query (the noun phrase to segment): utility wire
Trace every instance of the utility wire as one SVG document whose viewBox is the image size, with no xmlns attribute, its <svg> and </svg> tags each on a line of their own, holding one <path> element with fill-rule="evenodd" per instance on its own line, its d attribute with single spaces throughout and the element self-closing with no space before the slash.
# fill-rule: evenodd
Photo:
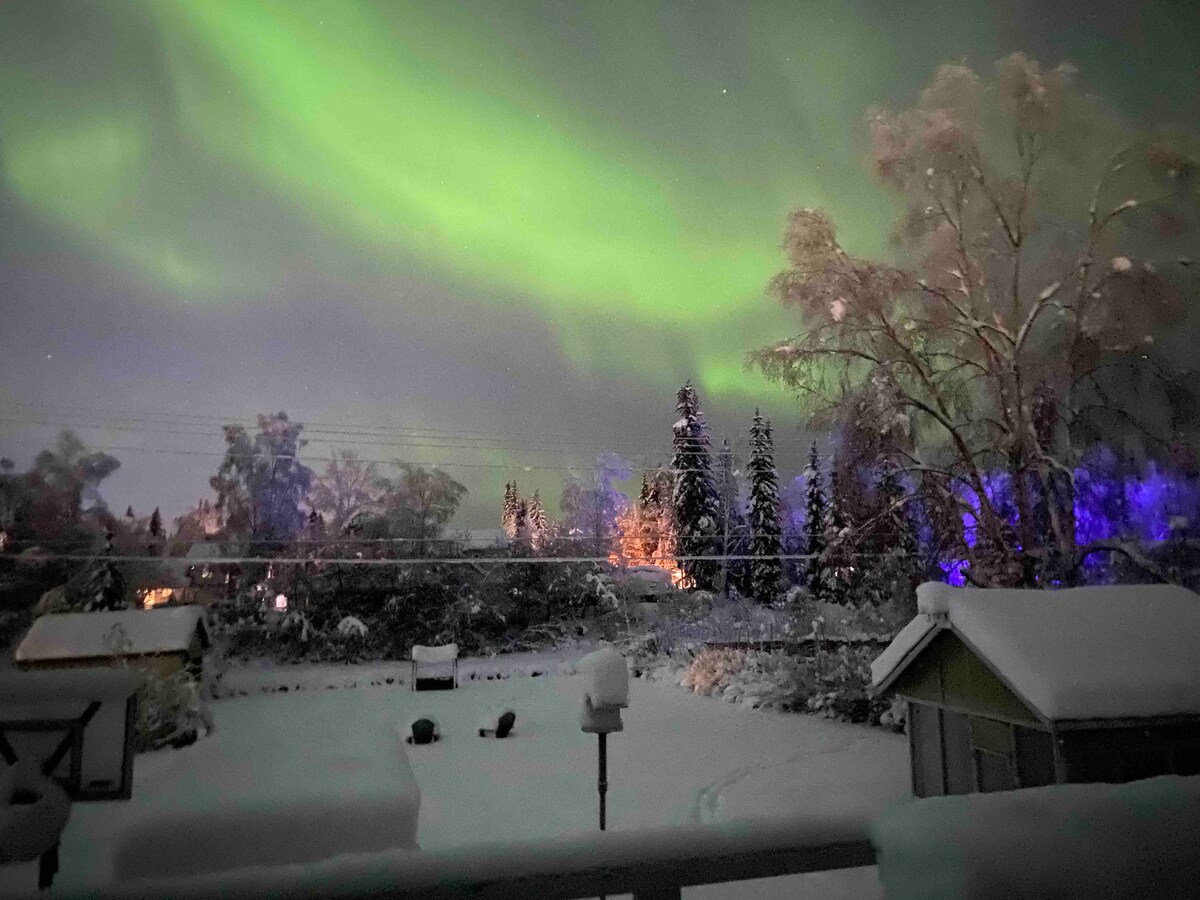
<svg viewBox="0 0 1200 900">
<path fill-rule="evenodd" d="M 605 471 L 609 467 L 583 464 L 561 465 L 508 463 L 484 463 L 445 461 L 405 460 L 415 465 L 446 469 L 455 468 L 487 469 L 513 471 L 559 471 L 576 472 Z M 227 451 L 109 445 L 103 446 L 89 446 L 88 450 L 94 452 L 129 452 L 153 454 L 216 457 L 226 457 Z M 343 458 L 335 456 L 316 456 L 305 454 L 278 454 L 270 457 L 274 460 L 296 460 L 300 462 L 341 462 Z M 357 461 L 362 463 L 391 464 L 395 459 L 366 458 L 358 457 Z M 661 466 L 664 470 L 677 474 L 704 471 L 697 469 L 671 469 L 666 466 Z"/>
<path fill-rule="evenodd" d="M 403 441 L 387 440 L 380 438 L 360 439 L 356 436 L 330 438 L 322 437 L 309 437 L 305 428 L 305 436 L 299 437 L 302 441 L 336 444 L 361 445 L 410 449 L 457 449 L 489 452 L 524 452 L 569 454 L 595 448 L 536 446 L 531 445 L 513 446 L 480 445 L 435 441 L 423 442 L 424 438 Z M 213 432 L 97 423 L 19 420 L 0 416 L 0 423 L 86 430 L 97 430 L 224 439 L 221 435 Z M 618 453 L 623 456 L 656 457 L 702 455 L 710 451 L 674 451 L 669 449 L 640 451 L 607 448 L 598 452 Z"/>
<path fill-rule="evenodd" d="M 348 423 L 316 423 L 291 420 L 296 424 L 303 425 L 306 433 L 314 440 L 330 440 L 327 435 L 354 437 L 384 436 L 423 440 L 506 441 L 561 437 L 565 443 L 564 450 L 594 449 L 630 453 L 657 453 L 658 449 L 641 446 L 625 446 L 596 443 L 582 448 L 578 443 L 582 436 L 575 433 L 551 433 L 541 434 L 525 431 L 518 436 L 500 432 L 409 426 L 363 425 Z M 64 416 L 42 407 L 40 412 L 32 413 L 54 421 L 13 421 L 19 424 L 67 427 L 119 429 L 124 423 L 142 422 L 154 425 L 212 425 L 241 424 L 255 427 L 258 420 L 248 421 L 243 417 L 190 416 L 186 414 L 152 413 L 147 417 L 106 414 L 89 407 L 85 412 L 92 420 L 101 419 L 113 424 L 74 424 L 61 421 Z M 808 442 L 797 439 L 793 441 L 776 437 L 775 446 L 784 446 L 792 442 L 806 446 Z M 514 447 L 510 449 L 542 449 L 545 443 L 539 439 L 537 448 Z M 206 436 L 212 432 L 180 432 Z M 18 416 L 31 414 L 19 411 Z M 38 409 L 23 404 L 27 408 Z"/>
</svg>

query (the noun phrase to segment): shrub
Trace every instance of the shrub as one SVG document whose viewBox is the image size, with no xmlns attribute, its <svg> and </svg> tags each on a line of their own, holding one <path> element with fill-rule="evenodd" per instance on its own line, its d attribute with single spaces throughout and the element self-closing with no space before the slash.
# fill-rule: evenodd
<svg viewBox="0 0 1200 900">
<path fill-rule="evenodd" d="M 135 747 L 137 752 L 156 750 L 169 746 L 182 747 L 194 742 L 200 737 L 202 728 L 206 735 L 213 730 L 213 721 L 199 684 L 188 672 L 182 670 L 165 676 L 140 671 L 137 693 L 137 716 L 134 726 Z"/>
<path fill-rule="evenodd" d="M 711 695 L 714 690 L 727 684 L 729 679 L 746 665 L 747 655 L 744 651 L 723 649 L 703 649 L 692 660 L 684 674 L 681 685 L 700 695 Z"/>
</svg>

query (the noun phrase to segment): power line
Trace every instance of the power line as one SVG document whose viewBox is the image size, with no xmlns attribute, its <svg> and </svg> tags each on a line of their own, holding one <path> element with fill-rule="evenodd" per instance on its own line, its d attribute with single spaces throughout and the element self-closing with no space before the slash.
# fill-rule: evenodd
<svg viewBox="0 0 1200 900">
<path fill-rule="evenodd" d="M 486 452 L 523 452 L 567 454 L 595 448 L 536 446 L 532 445 L 510 446 L 465 444 L 446 441 L 417 442 L 425 440 L 420 438 L 403 441 L 395 441 L 378 438 L 360 439 L 358 435 L 332 437 L 300 437 L 307 442 L 314 442 L 405 448 L 410 449 L 456 449 Z M 0 416 L 0 423 L 19 425 L 127 432 L 139 434 L 153 434 L 217 438 L 221 436 L 210 431 L 200 431 L 98 423 L 20 420 Z M 614 449 L 610 447 L 598 452 L 611 452 L 642 457 L 680 455 L 685 456 L 702 455 L 707 451 L 674 451 L 669 449 L 640 451 L 625 449 Z"/>
<path fill-rule="evenodd" d="M 418 460 L 410 462 L 414 465 L 427 466 L 433 468 L 456 468 L 489 469 L 511 471 L 558 471 L 577 472 L 604 471 L 608 468 L 604 466 L 578 464 L 562 465 L 507 463 L 475 463 L 471 462 Z M 177 448 L 146 447 L 107 445 L 87 447 L 92 452 L 128 452 L 153 454 L 216 457 L 225 458 L 226 451 Z M 342 462 L 341 457 L 292 454 L 279 454 L 270 457 L 275 460 L 295 460 L 301 462 Z M 368 458 L 358 457 L 357 462 L 387 465 L 393 463 L 395 459 Z M 662 468 L 675 474 L 682 474 L 704 470 L 670 469 L 666 465 L 653 468 Z"/>
<path fill-rule="evenodd" d="M 577 442 L 583 437 L 576 433 L 554 432 L 542 434 L 524 431 L 518 437 L 502 432 L 411 426 L 365 425 L 350 423 L 321 423 L 290 420 L 304 426 L 307 433 L 321 435 L 320 440 L 328 440 L 327 435 L 344 435 L 350 437 L 386 436 L 412 438 L 420 440 L 505 441 L 545 438 L 561 438 L 572 443 L 565 446 L 566 450 L 584 449 Z M 212 425 L 241 424 L 255 427 L 258 418 L 249 419 L 237 416 L 225 417 L 159 412 L 138 415 L 106 414 L 90 407 L 83 411 L 92 418 L 105 418 L 112 422 L 146 422 L 159 425 Z M 655 447 L 647 449 L 642 446 L 626 446 L 623 452 L 634 453 L 659 453 Z M 591 449 L 618 451 L 619 447 L 602 443 L 592 443 Z M 117 424 L 80 425 L 74 427 L 107 428 L 117 429 L 124 426 Z M 55 422 L 26 422 L 17 424 L 40 424 L 70 427 L 71 423 Z M 56 415 L 50 407 L 42 406 L 42 414 L 54 418 L 61 418 L 61 414 Z M 786 439 L 776 437 L 776 446 L 784 446 L 791 442 Z M 24 409 L 40 409 L 32 404 L 19 404 Z M 795 439 L 797 446 L 808 442 Z M 208 435 L 208 431 L 188 433 Z M 539 447 L 533 449 L 540 449 L 544 442 L 538 441 Z M 649 439 L 652 444 L 658 437 Z M 521 446 L 510 449 L 527 449 Z"/>
</svg>

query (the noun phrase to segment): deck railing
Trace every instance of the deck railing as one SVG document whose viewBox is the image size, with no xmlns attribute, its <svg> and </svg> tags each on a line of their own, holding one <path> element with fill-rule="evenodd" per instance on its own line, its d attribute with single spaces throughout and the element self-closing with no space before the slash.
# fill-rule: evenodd
<svg viewBox="0 0 1200 900">
<path fill-rule="evenodd" d="M 265 896 L 296 896 L 366 900 L 401 900 L 405 898 L 479 898 L 483 900 L 564 900 L 631 893 L 637 900 L 679 898 L 682 887 L 874 865 L 875 855 L 864 819 L 851 816 L 814 816 L 737 821 L 710 826 L 695 825 L 582 834 L 536 842 L 480 845 L 426 853 L 402 851 L 331 859 L 316 863 L 244 870 L 180 878 L 130 881 L 65 895 L 96 900 L 127 900 L 162 897 L 184 900 L 218 897 L 228 900 L 257 900 Z"/>
</svg>

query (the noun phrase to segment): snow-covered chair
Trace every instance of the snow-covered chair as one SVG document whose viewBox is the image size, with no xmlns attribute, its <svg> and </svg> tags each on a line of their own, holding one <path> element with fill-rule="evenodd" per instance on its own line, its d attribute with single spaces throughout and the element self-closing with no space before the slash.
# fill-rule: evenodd
<svg viewBox="0 0 1200 900">
<path fill-rule="evenodd" d="M 411 682 L 413 690 L 429 690 L 452 689 L 457 687 L 458 662 L 458 644 L 453 643 L 434 647 L 414 644 L 411 654 L 412 665 Z M 437 674 L 421 678 L 422 666 L 427 672 L 430 668 Z"/>
</svg>

